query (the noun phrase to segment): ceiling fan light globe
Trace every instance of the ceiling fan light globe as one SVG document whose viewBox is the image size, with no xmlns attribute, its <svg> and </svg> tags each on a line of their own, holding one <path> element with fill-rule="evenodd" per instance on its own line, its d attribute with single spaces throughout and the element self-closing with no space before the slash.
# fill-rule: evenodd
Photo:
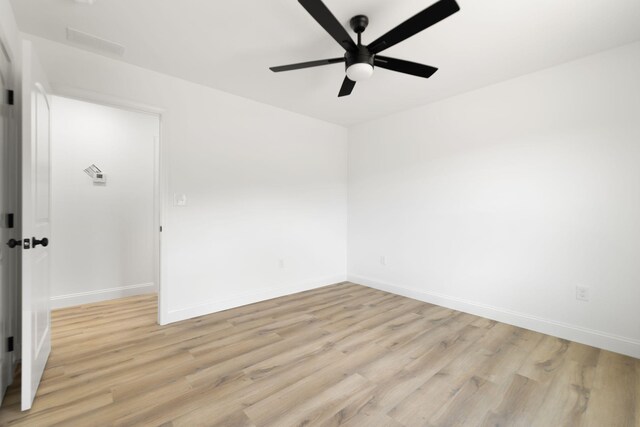
<svg viewBox="0 0 640 427">
<path fill-rule="evenodd" d="M 347 77 L 351 80 L 355 82 L 362 81 L 369 79 L 373 74 L 373 70 L 374 70 L 373 66 L 367 63 L 356 63 L 349 66 L 346 70 Z"/>
</svg>

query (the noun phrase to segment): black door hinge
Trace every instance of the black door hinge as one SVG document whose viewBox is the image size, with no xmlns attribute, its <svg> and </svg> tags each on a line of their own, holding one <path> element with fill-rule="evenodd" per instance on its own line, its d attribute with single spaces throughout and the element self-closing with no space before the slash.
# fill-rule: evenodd
<svg viewBox="0 0 640 427">
<path fill-rule="evenodd" d="M 161 225 L 159 229 L 160 231 L 161 233 L 163 231 L 163 227 Z"/>
<path fill-rule="evenodd" d="M 0 217 L 0 228 L 5 228 L 10 229 L 14 228 L 14 215 L 13 213 L 9 213 L 7 214 L 1 214 Z"/>
<path fill-rule="evenodd" d="M 14 337 L 12 336 L 7 338 L 7 352 L 13 352 L 14 350 Z"/>
<path fill-rule="evenodd" d="M 7 101 L 8 105 L 14 105 L 14 91 L 12 90 L 7 90 Z"/>
</svg>

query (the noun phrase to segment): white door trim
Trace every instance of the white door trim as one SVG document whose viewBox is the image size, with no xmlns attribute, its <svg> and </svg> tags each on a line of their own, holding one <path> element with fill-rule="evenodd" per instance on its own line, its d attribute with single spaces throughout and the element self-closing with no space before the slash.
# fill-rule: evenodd
<svg viewBox="0 0 640 427">
<path fill-rule="evenodd" d="M 0 164 L 0 168 L 7 168 L 0 171 L 3 175 L 0 180 L 5 179 L 9 181 L 0 184 L 6 186 L 0 191 L 5 203 L 0 203 L 0 209 L 5 209 L 0 214 L 13 214 L 14 222 L 12 231 L 0 233 L 2 237 L 0 253 L 0 272 L 0 284 L 3 288 L 0 292 L 0 297 L 7 297 L 6 301 L 0 301 L 0 329 L 0 351 L 4 353 L 4 364 L 0 363 L 0 405 L 7 387 L 12 384 L 19 355 L 19 344 L 20 310 L 18 296 L 19 288 L 18 283 L 20 272 L 18 272 L 20 252 L 20 248 L 9 249 L 6 245 L 8 238 L 21 239 L 19 223 L 22 209 L 19 205 L 19 180 L 17 176 L 20 170 L 17 166 L 21 144 L 18 131 L 20 126 L 18 109 L 20 104 L 18 97 L 20 92 L 16 86 L 17 81 L 13 55 L 10 49 L 6 38 L 0 27 L 0 57 L 7 68 L 0 69 L 0 78 L 5 84 L 3 90 L 13 90 L 13 106 L 6 105 L 0 108 L 7 108 L 7 119 L 4 131 L 7 138 L 4 162 L 14 163 L 13 168 L 7 164 Z M 13 337 L 14 349 L 10 353 L 6 345 L 8 337 Z M 4 104 L 6 95 L 2 91 L 0 104 Z M 4 189 L 9 194 L 4 194 Z M 4 216 L 0 221 L 5 221 Z"/>
</svg>

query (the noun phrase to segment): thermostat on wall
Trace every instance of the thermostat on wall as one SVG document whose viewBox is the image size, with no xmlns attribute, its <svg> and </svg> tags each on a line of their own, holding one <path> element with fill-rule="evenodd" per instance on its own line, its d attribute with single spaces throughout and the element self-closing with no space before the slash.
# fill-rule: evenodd
<svg viewBox="0 0 640 427">
<path fill-rule="evenodd" d="M 84 168 L 84 172 L 92 178 L 94 184 L 102 184 L 106 183 L 106 177 L 104 173 L 94 164 L 92 164 L 92 165 L 85 169 Z"/>
</svg>

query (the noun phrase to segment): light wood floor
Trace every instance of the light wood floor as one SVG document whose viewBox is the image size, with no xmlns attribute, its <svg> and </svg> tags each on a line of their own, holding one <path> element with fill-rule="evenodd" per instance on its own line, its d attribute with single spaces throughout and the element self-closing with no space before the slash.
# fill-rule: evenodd
<svg viewBox="0 0 640 427">
<path fill-rule="evenodd" d="M 271 300 L 163 327 L 156 325 L 156 297 L 144 296 L 60 310 L 53 313 L 53 350 L 32 410 L 24 414 L 19 411 L 19 387 L 11 387 L 0 414 L 0 425 L 60 425 L 79 426 L 134 425 L 195 426 L 199 425 L 250 426 L 348 425 L 365 427 L 486 425 L 491 426 L 640 426 L 640 364 L 639 360 L 349 283 Z"/>
</svg>

